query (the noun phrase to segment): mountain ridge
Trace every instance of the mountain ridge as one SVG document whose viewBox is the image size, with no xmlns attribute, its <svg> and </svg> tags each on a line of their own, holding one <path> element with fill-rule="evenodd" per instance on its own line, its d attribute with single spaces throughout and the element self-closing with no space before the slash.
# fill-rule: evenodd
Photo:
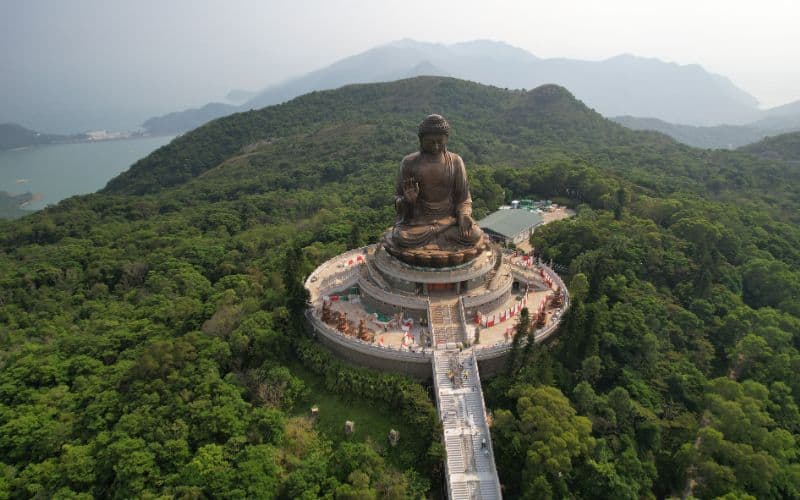
<svg viewBox="0 0 800 500">
<path fill-rule="evenodd" d="M 130 170 L 111 180 L 103 191 L 111 193 L 143 193 L 182 183 L 219 164 L 226 156 L 254 143 L 286 137 L 293 130 L 311 125 L 322 118 L 340 116 L 339 120 L 347 122 L 377 123 L 368 111 L 376 109 L 400 114 L 412 124 L 421 116 L 435 112 L 447 114 L 456 131 L 463 126 L 477 135 L 482 127 L 497 127 L 503 136 L 525 127 L 537 132 L 536 141 L 543 147 L 567 138 L 577 144 L 598 143 L 630 143 L 634 137 L 656 137 L 627 129 L 607 120 L 578 100 L 565 88 L 554 85 L 544 85 L 528 91 L 511 91 L 448 77 L 424 76 L 386 83 L 348 85 L 338 89 L 312 92 L 282 104 L 219 118 L 180 137 L 133 165 Z M 198 141 L 222 146 L 202 157 L 179 158 L 183 145 Z M 474 107 L 478 102 L 482 106 L 478 115 Z M 296 119 L 288 122 L 285 117 L 296 115 Z M 568 137 L 558 136 L 568 130 Z M 472 107 L 473 111 L 464 115 Z"/>
<path fill-rule="evenodd" d="M 734 149 L 758 141 L 775 132 L 767 129 L 763 129 L 749 125 L 720 125 L 703 127 L 698 126 L 675 124 L 654 118 L 649 118 L 629 116 L 618 116 L 609 118 L 613 121 L 634 130 L 647 130 L 659 132 L 667 135 L 680 142 L 693 147 L 709 149 Z"/>
<path fill-rule="evenodd" d="M 533 88 L 549 82 L 565 86 L 579 98 L 606 116 L 624 115 L 653 116 L 670 122 L 704 124 L 730 122 L 744 123 L 759 118 L 756 99 L 735 86 L 725 77 L 707 72 L 698 65 L 684 65 L 624 54 L 601 61 L 582 61 L 563 58 L 541 59 L 526 51 L 501 42 L 478 40 L 446 45 L 404 39 L 379 46 L 345 58 L 307 74 L 264 89 L 240 107 L 240 111 L 276 104 L 311 91 L 329 89 L 352 83 L 367 83 L 392 80 L 393 75 L 420 76 L 412 70 L 425 61 L 445 75 L 506 88 Z M 191 115 L 197 111 L 189 109 L 179 133 L 204 123 Z M 669 92 L 653 93 L 660 85 L 670 85 Z M 159 117 L 153 117 L 149 123 L 158 123 Z"/>
<path fill-rule="evenodd" d="M 17 123 L 0 123 L 0 150 L 4 150 L 39 145 L 50 144 L 54 142 L 64 142 L 74 140 L 82 136 L 71 136 L 55 134 L 48 134 L 29 129 Z"/>
<path fill-rule="evenodd" d="M 767 137 L 757 142 L 738 148 L 739 151 L 750 153 L 766 158 L 792 162 L 796 164 L 800 164 L 800 132 L 792 132 L 779 135 Z"/>
</svg>

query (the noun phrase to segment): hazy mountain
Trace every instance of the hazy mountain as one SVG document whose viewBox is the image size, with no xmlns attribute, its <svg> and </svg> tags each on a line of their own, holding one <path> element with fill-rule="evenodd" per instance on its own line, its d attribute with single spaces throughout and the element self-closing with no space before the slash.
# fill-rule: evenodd
<svg viewBox="0 0 800 500">
<path fill-rule="evenodd" d="M 384 81 L 394 81 L 423 75 L 432 76 L 450 76 L 447 72 L 436 66 L 429 61 L 426 60 L 421 62 L 415 66 L 407 69 L 403 69 L 393 74 L 388 74 Z"/>
<path fill-rule="evenodd" d="M 423 74 L 446 75 L 507 88 L 532 88 L 549 82 L 564 86 L 589 106 L 607 116 L 627 115 L 650 116 L 670 122 L 709 125 L 724 123 L 742 124 L 760 118 L 756 99 L 730 82 L 727 78 L 707 72 L 699 65 L 681 65 L 628 55 L 623 55 L 599 62 L 564 59 L 541 59 L 528 52 L 501 42 L 475 41 L 447 45 L 401 40 L 365 51 L 308 74 L 265 89 L 241 106 L 241 110 L 254 109 L 282 102 L 311 91 L 336 88 L 346 84 L 386 81 Z M 179 131 L 186 130 L 214 117 L 190 109 L 183 120 L 173 117 L 174 123 L 184 125 Z M 223 116 L 224 109 L 217 109 L 217 116 Z"/>
<path fill-rule="evenodd" d="M 769 135 L 770 131 L 750 125 L 738 126 L 734 125 L 700 126 L 683 125 L 670 123 L 653 118 L 645 118 L 630 116 L 618 116 L 610 119 L 624 126 L 636 130 L 649 130 L 663 133 L 682 143 L 695 147 L 711 149 L 732 149 L 758 141 Z"/>
<path fill-rule="evenodd" d="M 145 121 L 142 126 L 148 133 L 155 135 L 168 135 L 182 132 L 194 128 L 199 125 L 219 117 L 233 113 L 241 109 L 233 105 L 221 103 L 210 103 L 200 108 L 170 113 L 166 115 L 151 118 Z"/>
<path fill-rule="evenodd" d="M 790 103 L 768 109 L 763 111 L 764 118 L 773 118 L 795 116 L 800 115 L 800 100 L 798 100 Z"/>
<path fill-rule="evenodd" d="M 0 150 L 10 149 L 22 147 L 66 141 L 75 138 L 70 136 L 51 134 L 46 134 L 31 130 L 15 123 L 2 123 L 0 126 Z"/>
<path fill-rule="evenodd" d="M 736 148 L 759 141 L 766 137 L 800 131 L 800 100 L 785 105 L 760 111 L 760 119 L 744 125 L 732 125 L 698 126 L 670 123 L 659 119 L 630 116 L 618 116 L 611 119 L 629 128 L 636 130 L 651 130 L 666 134 L 678 141 L 696 147 L 705 148 L 728 149 Z"/>
<path fill-rule="evenodd" d="M 426 74 L 430 71 L 440 75 L 442 66 L 430 56 L 436 51 L 429 49 L 435 45 L 403 41 L 397 44 L 390 44 L 372 49 L 360 54 L 346 58 L 327 67 L 289 81 L 283 84 L 270 87 L 264 90 L 244 104 L 243 109 L 258 108 L 282 102 L 311 91 L 336 88 L 352 83 L 370 83 L 396 80 L 400 77 L 406 78 Z"/>
<path fill-rule="evenodd" d="M 762 112 L 762 118 L 751 124 L 754 126 L 772 131 L 783 132 L 788 132 L 796 130 L 800 130 L 800 100 L 784 105 L 768 109 Z"/>
<path fill-rule="evenodd" d="M 766 158 L 782 160 L 793 162 L 800 162 L 800 132 L 794 132 L 770 137 L 768 137 L 756 143 L 745 146 L 738 150 L 755 154 Z"/>
<path fill-rule="evenodd" d="M 412 142 L 395 145 L 400 151 L 415 147 L 412 135 L 395 133 L 394 128 L 414 130 L 420 117 L 433 112 L 444 112 L 457 129 L 453 145 L 467 161 L 513 164 L 529 164 L 534 150 L 548 151 L 555 145 L 577 152 L 626 146 L 632 143 L 646 144 L 654 150 L 667 147 L 671 152 L 689 149 L 662 135 L 632 131 L 604 118 L 559 86 L 545 85 L 529 91 L 510 91 L 449 78 L 425 76 L 379 84 L 356 84 L 329 91 L 314 92 L 294 99 L 284 104 L 223 117 L 187 133 L 133 165 L 130 169 L 110 181 L 104 191 L 119 194 L 143 194 L 182 184 L 218 166 L 227 158 L 251 151 L 279 148 L 284 156 L 304 130 L 330 126 L 343 120 L 357 129 L 346 135 L 347 148 L 363 148 L 363 144 L 392 144 L 401 137 Z M 326 156 L 338 155 L 338 151 L 328 149 L 325 142 L 310 148 L 308 140 L 302 138 L 306 146 L 297 162 L 321 164 Z M 491 130 L 505 141 L 489 146 L 481 138 Z M 518 142 L 527 143 L 526 150 L 511 145 Z M 461 143 L 466 137 L 473 137 L 475 142 Z M 325 132 L 314 132 L 324 141 Z M 378 126 L 378 135 L 368 132 Z M 320 173 L 308 173 L 309 178 Z"/>
<path fill-rule="evenodd" d="M 706 72 L 700 65 L 680 65 L 628 55 L 622 55 L 604 61 L 590 62 L 563 60 L 549 60 L 543 62 L 540 71 L 542 77 L 563 85 L 570 89 L 581 99 L 605 116 L 629 115 L 654 117 L 670 122 L 695 125 L 740 124 L 754 120 L 758 115 L 757 100 L 730 82 L 727 78 Z"/>
<path fill-rule="evenodd" d="M 239 89 L 234 89 L 226 94 L 225 99 L 231 102 L 236 103 L 241 103 L 246 101 L 254 97 L 258 92 L 254 91 Z"/>
<path fill-rule="evenodd" d="M 800 130 L 800 114 L 795 115 L 776 116 L 762 119 L 754 122 L 749 125 L 769 131 L 771 136 L 777 133 L 786 133 L 797 130 Z"/>
<path fill-rule="evenodd" d="M 455 77 L 508 88 L 532 88 L 550 82 L 566 87 L 579 99 L 602 114 L 609 116 L 619 115 L 652 116 L 668 121 L 701 125 L 750 121 L 757 117 L 757 100 L 735 86 L 726 78 L 708 73 L 697 65 L 682 66 L 628 55 L 619 56 L 600 62 L 593 62 L 563 59 L 540 59 L 525 51 L 500 42 L 476 41 L 449 45 L 402 41 L 375 48 L 343 60 L 313 73 L 268 89 L 248 102 L 249 107 L 256 108 L 276 103 L 307 91 L 323 88 L 335 88 L 346 83 L 388 80 L 387 76 L 426 61 L 443 73 Z"/>
</svg>

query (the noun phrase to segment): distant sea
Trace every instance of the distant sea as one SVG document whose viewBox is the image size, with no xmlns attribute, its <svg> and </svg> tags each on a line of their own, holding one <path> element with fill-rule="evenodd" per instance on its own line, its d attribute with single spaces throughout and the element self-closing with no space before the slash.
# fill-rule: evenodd
<svg viewBox="0 0 800 500">
<path fill-rule="evenodd" d="M 41 196 L 23 208 L 33 210 L 40 209 L 74 195 L 92 193 L 104 187 L 109 180 L 126 170 L 135 162 L 172 140 L 173 136 L 163 136 L 120 140 L 39 146 L 7 151 L 0 151 L 0 190 L 15 194 L 30 192 Z"/>
</svg>

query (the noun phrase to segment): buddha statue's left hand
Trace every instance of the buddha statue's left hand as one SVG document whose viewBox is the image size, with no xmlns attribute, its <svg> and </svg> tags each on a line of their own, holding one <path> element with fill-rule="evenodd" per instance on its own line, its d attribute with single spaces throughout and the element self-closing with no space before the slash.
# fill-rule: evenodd
<svg viewBox="0 0 800 500">
<path fill-rule="evenodd" d="M 471 233 L 471 229 L 474 222 L 472 217 L 466 214 L 459 214 L 458 219 L 459 230 L 461 238 L 468 238 Z"/>
</svg>

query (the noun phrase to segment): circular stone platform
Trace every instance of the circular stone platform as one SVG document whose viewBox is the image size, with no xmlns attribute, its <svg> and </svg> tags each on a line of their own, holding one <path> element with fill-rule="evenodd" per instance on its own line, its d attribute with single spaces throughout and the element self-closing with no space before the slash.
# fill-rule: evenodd
<svg viewBox="0 0 800 500">
<path fill-rule="evenodd" d="M 346 252 L 322 264 L 307 278 L 306 285 L 310 293 L 311 306 L 307 312 L 308 325 L 321 341 L 340 357 L 352 362 L 379 370 L 403 373 L 419 379 L 429 379 L 431 375 L 430 363 L 435 349 L 471 346 L 484 372 L 489 376 L 505 365 L 503 359 L 510 349 L 510 341 L 522 307 L 527 307 L 532 316 L 542 311 L 536 335 L 537 342 L 546 339 L 554 332 L 570 299 L 559 276 L 545 266 L 536 265 L 492 245 L 466 264 L 437 268 L 410 265 L 390 255 L 382 245 L 378 244 Z"/>
</svg>

